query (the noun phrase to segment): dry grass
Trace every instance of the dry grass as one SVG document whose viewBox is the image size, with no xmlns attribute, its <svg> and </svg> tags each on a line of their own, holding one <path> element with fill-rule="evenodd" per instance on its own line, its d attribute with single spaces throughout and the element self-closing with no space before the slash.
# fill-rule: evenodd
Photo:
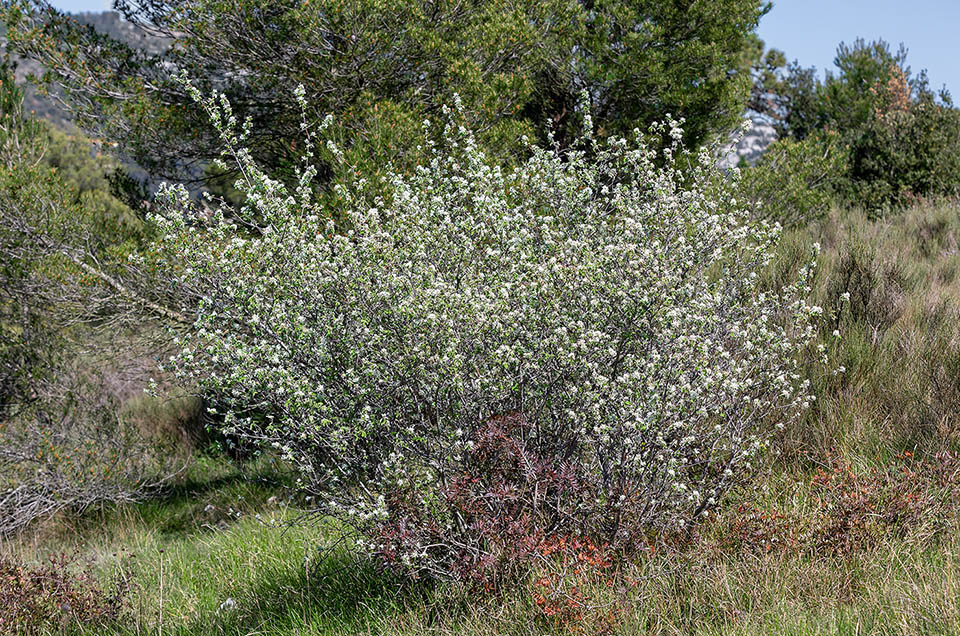
<svg viewBox="0 0 960 636">
<path fill-rule="evenodd" d="M 871 220 L 858 211 L 834 211 L 821 225 L 791 233 L 785 242 L 779 275 L 788 270 L 792 257 L 818 239 L 823 247 L 815 295 L 828 310 L 841 307 L 840 295 L 850 293 L 850 304 L 841 311 L 838 327 L 843 334 L 839 342 L 826 332 L 822 337 L 836 363 L 845 367 L 846 373 L 816 379 L 817 403 L 806 422 L 787 433 L 786 453 L 794 458 L 804 453 L 822 462 L 828 454 L 840 454 L 856 464 L 884 463 L 904 451 L 924 455 L 957 449 L 960 438 L 960 271 L 960 206 L 954 203 L 921 205 L 889 219 Z"/>
<path fill-rule="evenodd" d="M 840 341 L 825 330 L 823 341 L 846 373 L 815 378 L 818 403 L 804 423 L 782 433 L 780 454 L 750 488 L 738 493 L 721 515 L 694 535 L 632 563 L 621 563 L 601 572 L 584 567 L 579 575 L 547 569 L 533 574 L 527 586 L 486 596 L 452 586 L 403 582 L 380 573 L 372 564 L 354 561 L 342 547 L 317 551 L 336 535 L 327 525 L 278 525 L 298 514 L 282 484 L 256 479 L 219 459 L 201 459 L 169 497 L 135 507 L 105 507 L 78 519 L 64 517 L 0 544 L 0 554 L 35 563 L 51 552 L 76 549 L 97 562 L 105 580 L 124 567 L 132 575 L 131 621 L 119 634 L 430 634 L 478 636 L 575 633 L 744 635 L 765 634 L 960 634 L 960 474 L 956 465 L 960 434 L 960 206 L 950 203 L 922 205 L 887 220 L 871 220 L 856 211 L 834 211 L 819 226 L 791 232 L 784 243 L 774 283 L 816 239 L 824 246 L 815 293 L 823 306 L 836 307 L 843 292 L 852 299 L 839 315 Z M 144 426 L 179 426 L 197 407 L 187 402 L 165 404 L 135 399 L 127 407 Z M 565 619 L 546 615 L 535 599 L 546 577 L 562 599 L 580 603 Z"/>
</svg>

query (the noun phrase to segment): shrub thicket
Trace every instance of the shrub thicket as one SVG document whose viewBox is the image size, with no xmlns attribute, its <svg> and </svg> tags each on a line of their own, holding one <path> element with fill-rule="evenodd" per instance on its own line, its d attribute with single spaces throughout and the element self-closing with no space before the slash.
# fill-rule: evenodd
<svg viewBox="0 0 960 636">
<path fill-rule="evenodd" d="M 194 89 L 246 179 L 239 184 L 251 204 L 240 211 L 219 209 L 208 219 L 197 214 L 182 187 L 165 191 L 157 264 L 176 286 L 197 290 L 196 321 L 170 364 L 183 380 L 222 395 L 234 430 L 273 446 L 300 468 L 306 485 L 320 492 L 323 509 L 360 530 L 364 547 L 388 562 L 442 575 L 483 574 L 528 553 L 552 535 L 584 535 L 625 549 L 642 545 L 646 530 L 675 530 L 709 513 L 727 489 L 746 473 L 766 443 L 762 425 L 789 422 L 811 399 L 797 366 L 821 310 L 804 302 L 810 268 L 778 292 L 760 293 L 758 271 L 767 264 L 779 233 L 764 224 L 746 224 L 743 213 L 725 211 L 705 194 L 715 188 L 716 174 L 708 151 L 692 157 L 682 149 L 677 123 L 653 129 L 675 141 L 662 154 L 623 140 L 593 141 L 588 137 L 570 152 L 530 147 L 531 158 L 510 172 L 490 165 L 470 132 L 451 114 L 440 145 L 430 145 L 431 160 L 409 177 L 392 176 L 389 198 L 369 202 L 357 188 L 340 188 L 350 225 L 340 229 L 311 196 L 312 166 L 303 168 L 295 192 L 272 180 L 251 160 L 226 99 L 205 99 Z"/>
<path fill-rule="evenodd" d="M 16 562 L 7 557 L 0 557 L 0 618 L 0 633 L 30 636 L 45 634 L 70 634 L 87 633 L 89 629 L 102 630 L 116 625 L 127 612 L 127 582 L 121 574 L 110 587 L 101 586 L 89 568 L 82 568 L 75 557 L 62 554 L 53 556 L 39 566 L 30 566 Z"/>
<path fill-rule="evenodd" d="M 829 210 L 846 166 L 847 154 L 838 135 L 830 132 L 808 137 L 800 141 L 788 137 L 777 140 L 770 145 L 755 165 L 743 168 L 739 188 L 743 204 L 755 217 L 791 227 L 802 226 L 823 216 Z"/>
<path fill-rule="evenodd" d="M 80 142 L 71 142 L 23 116 L 21 94 L 8 74 L 0 74 L 0 535 L 21 529 L 33 520 L 66 509 L 80 510 L 100 501 L 132 501 L 169 475 L 178 461 L 150 436 L 119 414 L 111 392 L 95 370 L 98 353 L 115 369 L 123 342 L 118 299 L 131 296 L 121 269 L 126 256 L 142 237 L 140 224 L 123 204 L 105 191 L 106 182 L 95 161 L 83 162 Z M 137 320 L 141 334 L 149 329 Z M 72 143 L 74 152 L 62 151 Z"/>
</svg>

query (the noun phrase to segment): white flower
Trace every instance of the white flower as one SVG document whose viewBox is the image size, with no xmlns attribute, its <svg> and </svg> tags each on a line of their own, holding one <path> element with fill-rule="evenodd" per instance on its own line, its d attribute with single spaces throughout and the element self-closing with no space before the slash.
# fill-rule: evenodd
<svg viewBox="0 0 960 636">
<path fill-rule="evenodd" d="M 745 463 L 765 449 L 768 417 L 779 428 L 811 401 L 797 362 L 817 341 L 824 310 L 807 302 L 813 262 L 778 292 L 764 291 L 761 272 L 774 253 L 780 229 L 747 223 L 741 212 L 719 213 L 723 185 L 708 163 L 696 169 L 697 152 L 687 156 L 678 121 L 657 128 L 671 146 L 662 153 L 614 138 L 586 154 L 531 147 L 528 158 L 509 170 L 493 167 L 470 132 L 450 113 L 445 143 L 422 142 L 430 158 L 410 174 L 388 175 L 381 197 L 363 180 L 333 187 L 334 198 L 314 198 L 305 168 L 294 191 L 263 173 L 246 151 L 233 151 L 248 209 L 219 211 L 223 222 L 196 232 L 186 190 L 165 199 L 157 257 L 183 288 L 201 290 L 196 329 L 181 339 L 169 365 L 182 381 L 220 396 L 226 429 L 255 437 L 299 468 L 303 487 L 320 495 L 309 505 L 366 531 L 394 512 L 378 496 L 399 488 L 426 508 L 444 505 L 443 482 L 477 457 L 490 457 L 491 439 L 517 444 L 518 458 L 545 435 L 556 448 L 575 449 L 563 458 L 599 486 L 584 501 L 648 504 L 632 523 L 689 523 L 698 500 L 719 501 Z M 411 568 L 438 566 L 432 550 L 407 546 L 396 557 Z M 221 127 L 230 125 L 221 102 L 198 97 Z M 600 456 L 609 457 L 610 479 L 597 479 Z M 699 466 L 733 462 L 719 475 L 702 472 Z M 631 484 L 631 493 L 602 491 L 605 483 Z M 785 307 L 794 320 L 788 329 L 779 321 Z M 348 230 L 339 229 L 332 218 L 349 219 Z M 254 235 L 251 223 L 271 230 Z"/>
</svg>

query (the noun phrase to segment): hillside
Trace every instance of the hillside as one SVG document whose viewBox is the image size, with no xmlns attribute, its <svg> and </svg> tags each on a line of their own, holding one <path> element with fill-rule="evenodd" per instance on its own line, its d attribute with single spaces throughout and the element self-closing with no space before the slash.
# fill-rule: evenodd
<svg viewBox="0 0 960 636">
<path fill-rule="evenodd" d="M 155 54 L 163 52 L 168 47 L 168 40 L 142 31 L 132 24 L 124 20 L 119 13 L 112 11 L 90 12 L 76 14 L 76 18 L 101 33 L 123 42 L 133 47 Z M 70 127 L 69 116 L 57 102 L 56 97 L 42 95 L 35 87 L 26 82 L 28 76 L 40 77 L 44 69 L 40 64 L 32 60 L 14 57 L 12 61 L 16 63 L 16 78 L 26 84 L 24 105 L 25 110 L 62 128 Z M 6 37 L 0 36 L 0 50 L 5 50 Z"/>
</svg>

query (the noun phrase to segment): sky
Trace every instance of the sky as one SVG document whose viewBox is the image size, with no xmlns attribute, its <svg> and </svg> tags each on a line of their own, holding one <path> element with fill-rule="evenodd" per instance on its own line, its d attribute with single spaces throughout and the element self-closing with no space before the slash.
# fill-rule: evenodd
<svg viewBox="0 0 960 636">
<path fill-rule="evenodd" d="M 58 9 L 75 13 L 78 12 L 98 12 L 112 9 L 112 0 L 52 0 L 51 4 Z"/>
<path fill-rule="evenodd" d="M 928 72 L 931 88 L 938 89 L 945 84 L 956 100 L 960 99 L 960 0 L 774 0 L 773 9 L 761 19 L 758 34 L 768 46 L 782 50 L 790 61 L 797 60 L 805 67 L 816 66 L 821 77 L 825 69 L 835 69 L 833 62 L 838 44 L 842 41 L 850 43 L 860 36 L 868 41 L 881 38 L 889 42 L 895 52 L 902 42 L 908 50 L 907 63 L 914 75 L 925 68 Z"/>
<path fill-rule="evenodd" d="M 798 60 L 804 67 L 815 66 L 821 72 L 832 68 L 837 44 L 843 41 L 850 43 L 859 36 L 869 40 L 884 38 L 896 50 L 902 41 L 909 51 L 907 61 L 914 73 L 927 69 L 932 87 L 936 89 L 945 84 L 960 98 L 960 0 L 774 0 L 774 7 L 761 21 L 758 32 L 767 45 L 785 51 L 788 60 Z M 70 11 L 101 11 L 109 8 L 110 0 L 52 0 L 56 7 Z"/>
</svg>

